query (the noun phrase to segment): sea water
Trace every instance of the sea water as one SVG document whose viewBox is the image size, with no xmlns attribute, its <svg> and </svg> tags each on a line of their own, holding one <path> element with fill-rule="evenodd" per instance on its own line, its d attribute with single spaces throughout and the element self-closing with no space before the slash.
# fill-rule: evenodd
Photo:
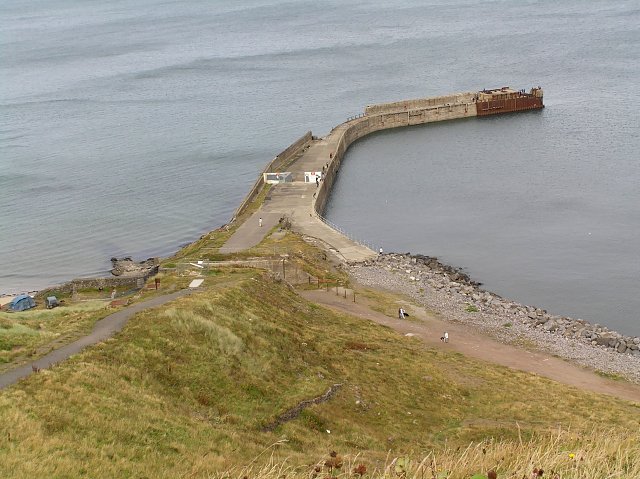
<svg viewBox="0 0 640 479">
<path fill-rule="evenodd" d="M 640 11 L 634 1 L 350 1 L 195 1 L 175 3 L 152 0 L 102 2 L 5 0 L 0 9 L 0 293 L 37 289 L 78 276 L 106 273 L 111 256 L 130 255 L 137 259 L 170 254 L 183 244 L 227 222 L 265 164 L 308 129 L 320 136 L 367 104 L 508 85 L 519 88 L 541 85 L 545 90 L 545 112 L 386 132 L 358 143 L 349 154 L 327 214 L 347 230 L 390 248 L 432 254 L 463 268 L 496 292 L 564 314 L 594 319 L 625 332 L 638 333 L 638 190 L 639 126 L 635 98 L 639 83 Z M 376 198 L 366 192 L 389 192 Z"/>
</svg>

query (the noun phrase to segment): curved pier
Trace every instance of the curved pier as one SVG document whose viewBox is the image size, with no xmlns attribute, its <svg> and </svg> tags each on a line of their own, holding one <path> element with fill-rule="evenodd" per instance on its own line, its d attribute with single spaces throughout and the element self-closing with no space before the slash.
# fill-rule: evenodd
<svg viewBox="0 0 640 479">
<path fill-rule="evenodd" d="M 364 113 L 337 126 L 324 138 L 315 138 L 310 131 L 276 157 L 265 169 L 247 197 L 235 213 L 234 220 L 250 204 L 267 182 L 274 183 L 262 206 L 246 221 L 242 224 L 220 250 L 221 253 L 231 253 L 250 248 L 260 242 L 271 228 L 284 216 L 290 220 L 294 229 L 302 234 L 319 239 L 342 260 L 348 262 L 362 261 L 377 255 L 372 248 L 329 225 L 322 216 L 324 209 L 344 155 L 353 142 L 371 133 L 382 130 L 449 120 L 544 108 L 541 88 L 533 88 L 529 93 L 504 87 L 496 90 L 486 90 L 366 106 Z"/>
</svg>

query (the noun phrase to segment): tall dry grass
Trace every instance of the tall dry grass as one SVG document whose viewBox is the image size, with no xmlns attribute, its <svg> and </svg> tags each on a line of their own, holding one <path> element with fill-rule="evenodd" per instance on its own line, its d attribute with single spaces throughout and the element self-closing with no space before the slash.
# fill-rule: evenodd
<svg viewBox="0 0 640 479">
<path fill-rule="evenodd" d="M 295 466 L 286 460 L 277 460 L 272 453 L 266 461 L 259 456 L 247 466 L 208 476 L 217 479 L 227 478 L 231 479 L 334 478 L 429 479 L 497 479 L 640 479 L 640 437 L 613 430 L 595 429 L 589 433 L 577 435 L 569 430 L 559 430 L 543 435 L 537 435 L 528 440 L 504 441 L 489 440 L 455 448 L 445 447 L 420 456 L 405 455 L 401 456 L 388 455 L 384 463 L 369 462 L 364 455 L 342 456 L 335 452 L 328 453 L 326 457 L 305 467 Z M 282 444 L 276 443 L 270 448 L 271 452 Z"/>
</svg>

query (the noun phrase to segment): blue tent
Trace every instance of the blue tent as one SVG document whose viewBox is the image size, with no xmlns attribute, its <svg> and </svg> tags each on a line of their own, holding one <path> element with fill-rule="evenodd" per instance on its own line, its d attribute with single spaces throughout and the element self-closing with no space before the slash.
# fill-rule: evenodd
<svg viewBox="0 0 640 479">
<path fill-rule="evenodd" d="M 23 311 L 35 307 L 35 300 L 31 296 L 27 295 L 20 295 L 16 297 L 9 303 L 8 308 L 13 311 Z"/>
</svg>

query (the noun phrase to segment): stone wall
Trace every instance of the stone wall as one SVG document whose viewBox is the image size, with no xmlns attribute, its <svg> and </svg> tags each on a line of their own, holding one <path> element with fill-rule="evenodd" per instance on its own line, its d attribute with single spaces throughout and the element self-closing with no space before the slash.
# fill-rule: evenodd
<svg viewBox="0 0 640 479">
<path fill-rule="evenodd" d="M 365 115 L 374 115 L 393 112 L 405 112 L 417 109 L 424 109 L 439 106 L 469 103 L 473 103 L 473 97 L 478 94 L 475 92 L 466 92 L 451 95 L 418 99 L 406 100 L 395 102 L 372 105 L 365 107 Z"/>
<path fill-rule="evenodd" d="M 97 289 L 101 288 L 108 290 L 115 288 L 120 292 L 127 290 L 142 288 L 149 277 L 151 277 L 158 273 L 158 266 L 144 275 L 132 276 L 82 278 L 78 278 L 54 287 L 49 288 L 38 293 L 39 296 L 45 296 L 53 294 L 71 294 L 74 290 L 91 289 Z"/>
<path fill-rule="evenodd" d="M 297 154 L 307 147 L 312 140 L 312 133 L 310 130 L 275 157 L 265 168 L 248 194 L 235 212 L 231 222 L 243 213 L 247 207 L 256 197 L 265 185 L 264 178 L 264 173 L 280 171 L 288 167 L 295 158 Z"/>
<path fill-rule="evenodd" d="M 269 164 L 265 170 L 265 172 L 274 172 L 285 171 L 297 154 L 312 141 L 312 132 L 308 131 L 301 137 L 274 158 Z"/>
</svg>

